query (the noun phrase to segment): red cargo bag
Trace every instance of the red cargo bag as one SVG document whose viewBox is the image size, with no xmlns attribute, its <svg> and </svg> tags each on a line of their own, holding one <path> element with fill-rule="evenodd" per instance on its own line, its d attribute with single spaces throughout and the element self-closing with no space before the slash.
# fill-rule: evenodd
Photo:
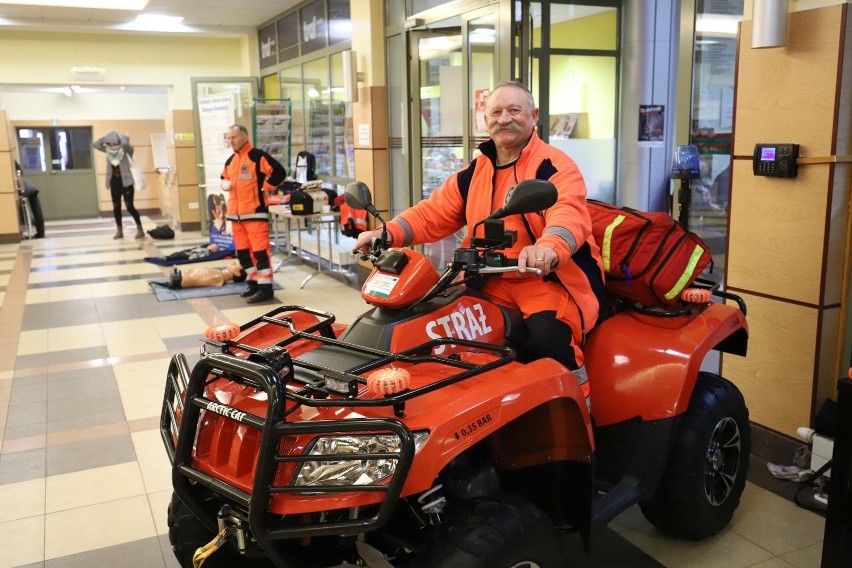
<svg viewBox="0 0 852 568">
<path fill-rule="evenodd" d="M 691 284 L 712 261 L 709 249 L 697 235 L 684 229 L 674 218 L 663 212 L 648 213 L 625 207 L 619 207 L 595 200 L 587 200 L 592 221 L 594 237 L 601 250 L 608 291 L 646 306 L 676 303 L 682 290 Z"/>
</svg>

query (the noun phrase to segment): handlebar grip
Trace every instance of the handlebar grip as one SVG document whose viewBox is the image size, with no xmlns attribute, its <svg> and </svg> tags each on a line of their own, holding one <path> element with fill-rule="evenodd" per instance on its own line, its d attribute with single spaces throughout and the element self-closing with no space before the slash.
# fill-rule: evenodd
<svg viewBox="0 0 852 568">
<path fill-rule="evenodd" d="M 482 267 L 478 269 L 478 274 L 491 274 L 511 272 L 515 272 L 519 270 L 517 265 L 513 266 L 491 267 Z M 543 276 L 543 270 L 533 267 L 527 267 L 526 272 L 532 273 L 538 276 Z"/>
</svg>

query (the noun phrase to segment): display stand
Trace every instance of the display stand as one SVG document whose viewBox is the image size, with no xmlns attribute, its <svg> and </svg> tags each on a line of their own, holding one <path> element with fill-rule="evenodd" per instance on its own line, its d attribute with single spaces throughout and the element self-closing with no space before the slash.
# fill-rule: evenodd
<svg viewBox="0 0 852 568">
<path fill-rule="evenodd" d="M 310 105 L 308 149 L 315 155 L 316 163 L 315 171 L 317 176 L 324 178 L 343 177 L 349 166 L 346 161 L 347 152 L 346 143 L 346 134 L 347 124 L 346 107 L 343 102 L 322 102 L 312 101 Z M 332 152 L 335 153 L 335 163 L 332 165 Z"/>
<path fill-rule="evenodd" d="M 254 132 L 254 145 L 268 153 L 286 168 L 290 169 L 291 131 L 291 99 L 255 99 L 253 106 Z"/>
</svg>

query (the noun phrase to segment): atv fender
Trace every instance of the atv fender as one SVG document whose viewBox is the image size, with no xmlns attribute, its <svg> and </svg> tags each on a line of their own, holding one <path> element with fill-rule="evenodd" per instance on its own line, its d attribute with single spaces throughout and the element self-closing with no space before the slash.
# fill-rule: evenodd
<svg viewBox="0 0 852 568">
<path fill-rule="evenodd" d="M 685 412 L 702 362 L 709 351 L 724 344 L 739 354 L 744 354 L 747 337 L 747 325 L 744 314 L 738 309 L 726 305 L 713 303 L 694 313 L 669 318 L 647 315 L 631 310 L 619 312 L 602 323 L 591 335 L 584 349 L 585 360 L 588 372 L 593 411 L 597 425 L 602 426 L 622 422 L 638 416 L 647 421 L 670 418 Z"/>
<path fill-rule="evenodd" d="M 552 359 L 541 359 L 525 365 L 515 363 L 468 381 L 452 397 L 413 416 L 407 425 L 414 431 L 432 427 L 428 441 L 418 453 L 403 490 L 403 496 L 429 490 L 441 470 L 452 460 L 473 446 L 487 439 L 491 456 L 500 468 L 512 469 L 565 460 L 591 462 L 594 446 L 592 427 L 584 396 L 574 375 L 563 366 Z"/>
</svg>

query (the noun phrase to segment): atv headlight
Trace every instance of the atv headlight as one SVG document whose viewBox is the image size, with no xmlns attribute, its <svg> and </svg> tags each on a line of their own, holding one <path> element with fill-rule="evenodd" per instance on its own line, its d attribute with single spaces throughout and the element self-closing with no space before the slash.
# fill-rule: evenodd
<svg viewBox="0 0 852 568">
<path fill-rule="evenodd" d="M 297 471 L 295 486 L 327 486 L 376 484 L 394 474 L 398 460 L 394 459 L 366 459 L 361 460 L 305 461 Z M 393 434 L 346 436 L 325 436 L 317 439 L 308 455 L 332 456 L 338 454 L 361 454 L 396 453 L 400 453 L 400 438 Z M 429 435 L 427 431 L 413 432 L 415 444 L 415 453 L 424 445 Z"/>
</svg>

